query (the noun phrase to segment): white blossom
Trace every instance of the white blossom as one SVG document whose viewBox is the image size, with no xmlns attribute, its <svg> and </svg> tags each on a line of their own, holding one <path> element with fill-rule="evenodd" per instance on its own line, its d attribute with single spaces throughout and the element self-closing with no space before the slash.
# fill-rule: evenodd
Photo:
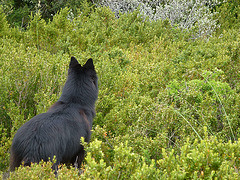
<svg viewBox="0 0 240 180">
<path fill-rule="evenodd" d="M 143 17 L 149 17 L 149 21 L 155 21 L 159 19 L 163 20 L 168 19 L 172 25 L 178 25 L 179 28 L 184 29 L 190 29 L 196 26 L 198 27 L 198 31 L 195 36 L 197 37 L 205 35 L 210 35 L 216 30 L 217 26 L 217 20 L 214 20 L 213 17 L 214 13 L 209 9 L 220 3 L 216 0 L 120 0 L 122 1 L 116 0 L 97 0 L 99 1 L 94 1 L 97 6 L 107 6 L 114 12 L 116 17 L 119 18 L 119 12 L 123 13 L 127 13 L 132 12 L 138 8 L 140 12 Z"/>
</svg>

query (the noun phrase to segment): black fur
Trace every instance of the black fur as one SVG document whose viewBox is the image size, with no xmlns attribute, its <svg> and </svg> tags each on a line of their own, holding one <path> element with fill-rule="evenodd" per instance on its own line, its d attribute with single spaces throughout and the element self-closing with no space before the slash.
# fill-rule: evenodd
<svg viewBox="0 0 240 180">
<path fill-rule="evenodd" d="M 61 98 L 45 113 L 40 114 L 34 117 L 23 125 L 17 132 L 13 139 L 11 148 L 10 165 L 10 170 L 13 171 L 23 163 L 28 166 L 32 163 L 37 163 L 42 160 L 47 161 L 55 156 L 57 161 L 53 167 L 56 172 L 57 166 L 61 163 L 76 165 L 76 161 L 79 168 L 84 158 L 84 150 L 80 142 L 81 137 L 84 137 L 86 142 L 90 142 L 91 131 L 93 119 L 95 115 L 95 104 L 98 94 L 98 85 L 96 72 L 93 63 L 92 58 L 88 60 L 85 65 L 81 66 L 76 59 L 72 57 L 69 65 L 68 78 L 63 88 Z"/>
</svg>

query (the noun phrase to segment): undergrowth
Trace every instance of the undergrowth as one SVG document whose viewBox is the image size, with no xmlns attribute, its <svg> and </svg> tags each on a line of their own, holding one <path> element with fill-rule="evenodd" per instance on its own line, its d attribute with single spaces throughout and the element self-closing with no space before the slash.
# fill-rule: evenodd
<svg viewBox="0 0 240 180">
<path fill-rule="evenodd" d="M 54 174 L 51 170 L 52 162 L 44 162 L 27 167 L 21 167 L 9 175 L 9 151 L 12 139 L 18 128 L 27 121 L 37 114 L 45 112 L 59 97 L 67 75 L 67 69 L 71 55 L 75 56 L 83 64 L 89 57 L 93 59 L 99 78 L 99 97 L 97 103 L 91 143 L 85 146 L 87 154 L 80 172 L 73 167 L 59 166 L 58 179 L 61 179 L 139 179 L 239 179 L 240 147 L 239 141 L 240 135 L 240 105 L 239 46 L 240 37 L 238 24 L 231 26 L 225 22 L 222 28 L 208 36 L 193 38 L 196 29 L 184 29 L 174 26 L 167 20 L 147 21 L 139 10 L 122 14 L 117 19 L 113 11 L 106 7 L 95 7 L 90 3 L 85 2 L 81 7 L 77 16 L 70 16 L 72 11 L 68 8 L 63 9 L 54 15 L 51 21 L 44 19 L 40 12 L 31 15 L 29 22 L 25 30 L 10 26 L 2 7 L 0 7 L 0 84 L 0 168 L 2 177 L 12 179 L 45 179 L 54 178 Z M 220 14 L 227 11 L 230 4 L 226 2 L 214 8 Z M 223 16 L 219 16 L 218 22 L 222 22 Z M 230 16 L 234 22 L 236 16 Z"/>
</svg>

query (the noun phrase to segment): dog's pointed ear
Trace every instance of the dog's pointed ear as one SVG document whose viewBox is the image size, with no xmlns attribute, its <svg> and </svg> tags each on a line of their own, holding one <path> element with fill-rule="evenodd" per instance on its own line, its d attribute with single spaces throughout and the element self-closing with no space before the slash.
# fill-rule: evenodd
<svg viewBox="0 0 240 180">
<path fill-rule="evenodd" d="M 92 58 L 88 59 L 88 61 L 82 66 L 87 69 L 91 69 L 94 70 L 94 66 Z"/>
<path fill-rule="evenodd" d="M 71 57 L 71 62 L 70 60 L 69 68 L 72 68 L 78 65 L 82 66 L 78 63 L 78 62 L 76 58 L 75 57 Z"/>
</svg>

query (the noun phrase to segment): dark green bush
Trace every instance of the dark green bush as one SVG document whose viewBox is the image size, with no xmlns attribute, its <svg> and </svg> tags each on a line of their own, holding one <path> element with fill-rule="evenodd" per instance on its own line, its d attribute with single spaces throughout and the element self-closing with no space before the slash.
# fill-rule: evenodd
<svg viewBox="0 0 240 180">
<path fill-rule="evenodd" d="M 7 21 L 6 16 L 4 13 L 2 6 L 0 6 L 0 35 L 1 39 L 2 37 L 7 35 L 9 33 L 7 33 L 9 29 L 9 26 Z"/>
<path fill-rule="evenodd" d="M 240 2 L 237 0 L 226 0 L 228 1 L 224 1 L 220 6 L 216 7 L 216 11 L 220 14 L 217 14 L 217 18 L 221 27 L 221 32 L 225 30 L 234 28 L 235 29 L 239 29 L 240 25 Z"/>
<path fill-rule="evenodd" d="M 12 1 L 6 0 L 2 0 L 0 3 L 3 7 L 4 11 L 6 12 L 8 21 L 9 21 L 12 26 L 16 26 L 22 28 L 26 28 L 31 20 L 32 19 L 28 17 L 32 14 L 36 14 L 38 12 L 46 21 L 51 20 L 54 16 L 56 14 L 63 9 L 67 7 L 71 9 L 71 13 L 68 15 L 73 17 L 78 15 L 79 11 L 79 9 L 83 9 L 86 7 L 85 4 L 92 5 L 92 1 L 90 0 L 65 0 L 59 1 L 37 0 L 14 0 L 16 1 L 10 0 Z"/>
</svg>

